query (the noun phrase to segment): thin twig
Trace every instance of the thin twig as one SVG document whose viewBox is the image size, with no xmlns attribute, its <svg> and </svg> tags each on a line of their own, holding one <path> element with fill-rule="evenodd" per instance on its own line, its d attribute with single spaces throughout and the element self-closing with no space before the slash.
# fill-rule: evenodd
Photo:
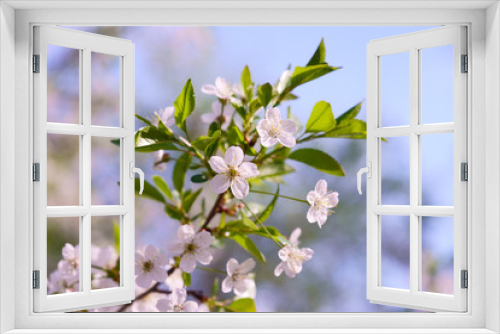
<svg viewBox="0 0 500 334">
<path fill-rule="evenodd" d="M 305 200 L 298 199 L 293 197 L 283 195 L 270 193 L 268 192 L 256 190 L 250 190 L 250 192 L 254 193 L 270 195 L 275 196 L 281 197 L 287 199 L 296 201 L 305 203 L 309 205 L 309 202 Z"/>
<path fill-rule="evenodd" d="M 207 216 L 206 220 L 200 228 L 199 231 L 201 231 L 204 229 L 206 229 L 211 220 L 212 220 L 218 211 L 219 208 L 223 200 L 225 193 L 221 193 L 217 198 L 214 204 L 214 205 Z"/>
<path fill-rule="evenodd" d="M 267 228 L 261 221 L 253 212 L 246 203 L 242 200 L 240 200 L 247 209 L 251 214 L 254 218 L 261 226 L 266 232 L 270 238 L 280 249 L 284 246 L 271 234 Z"/>
</svg>

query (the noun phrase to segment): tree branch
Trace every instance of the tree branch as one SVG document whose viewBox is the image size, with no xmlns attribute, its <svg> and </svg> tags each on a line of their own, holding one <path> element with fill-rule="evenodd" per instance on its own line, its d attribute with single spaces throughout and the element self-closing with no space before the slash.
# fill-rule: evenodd
<svg viewBox="0 0 500 334">
<path fill-rule="evenodd" d="M 200 228 L 198 232 L 204 230 L 202 229 L 206 229 L 211 220 L 213 219 L 221 205 L 223 201 L 225 193 L 220 193 L 222 194 L 219 194 L 214 204 L 214 205 L 207 216 L 206 220 Z"/>
</svg>

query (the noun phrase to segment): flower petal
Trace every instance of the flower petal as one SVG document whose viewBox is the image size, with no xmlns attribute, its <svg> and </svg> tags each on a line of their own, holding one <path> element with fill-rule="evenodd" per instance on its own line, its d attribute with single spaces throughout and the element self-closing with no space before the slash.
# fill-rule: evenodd
<svg viewBox="0 0 500 334">
<path fill-rule="evenodd" d="M 239 269 L 243 274 L 247 274 L 255 267 L 256 263 L 252 258 L 250 258 L 246 260 L 239 266 Z"/>
<path fill-rule="evenodd" d="M 186 290 L 183 288 L 176 288 L 171 295 L 171 299 L 174 305 L 183 305 L 186 300 L 186 295 L 187 297 Z"/>
<path fill-rule="evenodd" d="M 184 245 L 185 247 L 184 243 L 179 241 L 178 239 L 167 244 L 167 248 L 168 252 L 175 256 L 175 255 L 179 255 L 183 253 L 185 248 Z"/>
<path fill-rule="evenodd" d="M 307 196 L 307 201 L 308 201 L 310 205 L 314 206 L 317 199 L 318 201 L 321 197 L 316 192 L 312 190 L 311 192 L 310 190 Z"/>
<path fill-rule="evenodd" d="M 251 280 L 249 279 L 242 279 L 244 280 L 239 280 L 234 282 L 234 293 L 239 296 L 245 293 L 251 286 Z"/>
<path fill-rule="evenodd" d="M 242 149 L 240 147 L 236 146 L 231 146 L 226 152 L 224 161 L 231 167 L 234 168 L 238 166 L 243 162 L 244 158 L 244 153 Z"/>
<path fill-rule="evenodd" d="M 173 306 L 172 302 L 168 299 L 161 299 L 157 301 L 156 308 L 161 312 L 172 312 L 173 310 Z"/>
<path fill-rule="evenodd" d="M 279 108 L 275 107 L 273 108 L 269 108 L 266 112 L 266 119 L 267 119 L 273 123 L 273 124 L 278 125 L 280 124 L 281 117 Z"/>
<path fill-rule="evenodd" d="M 289 70 L 285 70 L 282 74 L 280 78 L 277 86 L 277 90 L 279 94 L 281 94 L 289 84 L 292 76 L 292 72 Z"/>
<path fill-rule="evenodd" d="M 184 303 L 184 306 L 183 311 L 186 312 L 197 312 L 198 310 L 198 304 L 196 302 L 192 301 L 188 301 Z"/>
<path fill-rule="evenodd" d="M 196 251 L 195 256 L 196 260 L 202 264 L 207 265 L 212 261 L 213 257 L 212 253 L 210 249 L 205 249 L 207 250 L 200 251 Z"/>
<path fill-rule="evenodd" d="M 230 179 L 227 175 L 223 174 L 219 174 L 215 176 L 210 180 L 210 186 L 213 191 L 218 194 L 224 193 L 229 187 L 230 183 Z"/>
<path fill-rule="evenodd" d="M 283 145 L 290 148 L 296 145 L 296 140 L 292 133 L 281 131 L 278 137 L 279 142 Z"/>
<path fill-rule="evenodd" d="M 295 122 L 289 119 L 287 119 L 281 121 L 281 130 L 287 132 L 291 134 L 295 134 L 298 130 L 297 126 Z"/>
<path fill-rule="evenodd" d="M 263 119 L 258 122 L 256 129 L 260 136 L 268 135 L 268 131 L 272 128 L 272 124 L 269 120 L 265 119 Z"/>
<path fill-rule="evenodd" d="M 239 266 L 239 264 L 237 260 L 233 258 L 230 258 L 227 263 L 226 266 L 226 268 L 228 276 L 232 276 L 238 268 Z"/>
<path fill-rule="evenodd" d="M 302 248 L 301 251 L 304 255 L 305 261 L 307 261 L 311 259 L 314 253 L 314 251 L 312 249 L 308 248 Z"/>
<path fill-rule="evenodd" d="M 256 176 L 260 174 L 260 173 L 257 168 L 257 165 L 253 163 L 249 162 L 244 162 L 239 166 L 238 170 L 241 176 L 246 178 Z"/>
<path fill-rule="evenodd" d="M 144 254 L 146 259 L 152 259 L 158 255 L 159 253 L 159 251 L 157 247 L 153 245 L 148 245 L 145 250 L 145 252 Z"/>
<path fill-rule="evenodd" d="M 164 254 L 160 254 L 154 259 L 156 259 L 156 263 L 159 265 L 163 265 L 164 266 L 169 264 L 170 263 L 170 259 L 168 255 Z"/>
<path fill-rule="evenodd" d="M 308 209 L 307 218 L 307 219 L 309 223 L 315 223 L 317 220 L 316 216 L 317 212 L 317 211 L 316 207 L 312 206 Z"/>
<path fill-rule="evenodd" d="M 286 266 L 285 262 L 280 262 L 282 263 L 279 263 L 276 267 L 274 271 L 274 275 L 276 276 L 280 276 L 284 270 L 285 268 L 285 264 Z"/>
<path fill-rule="evenodd" d="M 221 287 L 222 292 L 225 293 L 229 293 L 233 289 L 234 283 L 234 282 L 231 276 L 227 276 L 222 282 Z"/>
<path fill-rule="evenodd" d="M 301 228 L 297 228 L 295 229 L 294 229 L 290 236 L 289 240 L 292 245 L 296 247 L 298 246 L 299 242 L 299 240 L 298 240 L 301 235 L 302 231 Z"/>
<path fill-rule="evenodd" d="M 200 249 L 205 249 L 209 247 L 214 241 L 216 239 L 207 231 L 204 231 L 197 233 L 193 239 L 193 243 Z"/>
<path fill-rule="evenodd" d="M 262 146 L 266 147 L 270 147 L 274 145 L 278 142 L 278 138 L 266 136 L 262 136 L 261 138 L 261 142 Z"/>
<path fill-rule="evenodd" d="M 66 243 L 63 248 L 62 251 L 62 255 L 65 260 L 72 259 L 75 257 L 75 250 L 72 244 Z"/>
<path fill-rule="evenodd" d="M 282 262 L 283 261 L 287 261 L 288 259 L 288 255 L 293 251 L 293 247 L 289 245 L 286 245 L 278 251 L 278 255 Z"/>
<path fill-rule="evenodd" d="M 146 288 L 146 289 L 150 287 L 152 280 L 151 276 L 147 273 L 143 273 L 136 277 L 136 283 L 139 287 Z"/>
<path fill-rule="evenodd" d="M 231 189 L 234 196 L 239 199 L 242 199 L 249 194 L 249 185 L 247 180 L 243 177 L 234 177 L 231 183 Z"/>
<path fill-rule="evenodd" d="M 327 207 L 336 207 L 338 204 L 339 200 L 338 196 L 339 196 L 338 192 L 334 192 L 332 193 L 327 195 L 326 197 L 328 201 L 329 206 Z"/>
<path fill-rule="evenodd" d="M 216 114 L 209 112 L 210 113 L 205 113 L 201 115 L 201 120 L 205 123 L 210 124 L 216 120 L 217 116 Z"/>
<path fill-rule="evenodd" d="M 219 174 L 224 173 L 227 171 L 228 167 L 226 163 L 222 157 L 218 156 L 212 156 L 209 160 L 210 167 L 217 173 Z"/>
<path fill-rule="evenodd" d="M 180 267 L 181 270 L 185 272 L 190 273 L 195 269 L 196 265 L 196 259 L 194 255 L 192 254 L 186 254 L 182 256 L 179 267 Z"/>
<path fill-rule="evenodd" d="M 212 95 L 216 95 L 216 93 L 217 91 L 215 86 L 213 85 L 207 84 L 202 86 L 201 91 L 206 94 Z"/>
<path fill-rule="evenodd" d="M 327 191 L 327 182 L 324 180 L 322 179 L 318 181 L 315 187 L 315 192 L 322 196 L 326 195 Z"/>
<path fill-rule="evenodd" d="M 167 277 L 167 272 L 164 270 L 160 268 L 155 267 L 150 274 L 150 275 L 152 279 L 153 280 L 157 282 L 161 282 L 163 283 Z"/>
<path fill-rule="evenodd" d="M 181 225 L 178 229 L 177 235 L 178 237 L 181 241 L 185 241 L 190 240 L 191 237 L 194 236 L 195 232 L 193 227 L 190 225 Z"/>
</svg>

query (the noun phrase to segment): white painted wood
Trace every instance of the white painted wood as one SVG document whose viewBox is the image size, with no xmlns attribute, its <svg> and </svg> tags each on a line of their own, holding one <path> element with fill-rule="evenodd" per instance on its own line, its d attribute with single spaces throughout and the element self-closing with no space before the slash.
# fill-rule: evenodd
<svg viewBox="0 0 500 334">
<path fill-rule="evenodd" d="M 372 163 L 373 169 L 372 179 L 367 182 L 367 297 L 371 302 L 425 310 L 457 311 L 462 312 L 467 311 L 467 289 L 461 289 L 460 272 L 468 269 L 467 258 L 467 182 L 462 182 L 460 176 L 460 164 L 467 161 L 467 75 L 460 72 L 461 54 L 467 54 L 466 33 L 465 27 L 456 26 L 440 28 L 371 41 L 368 46 L 368 81 L 367 112 L 368 116 L 367 127 L 367 161 Z M 447 123 L 427 125 L 420 125 L 420 49 L 450 44 L 454 44 L 454 123 Z M 421 292 L 422 267 L 421 246 L 421 216 L 443 216 L 454 217 L 454 295 L 445 295 Z M 454 176 L 454 207 L 437 207 L 421 206 L 421 153 L 420 134 L 454 133 L 454 168 L 453 172 Z M 380 128 L 381 113 L 380 108 L 380 56 L 407 51 L 410 55 L 410 125 L 402 127 Z M 410 290 L 391 289 L 381 286 L 381 218 L 383 214 L 396 215 L 406 215 L 410 217 Z M 395 206 L 381 205 L 381 160 L 380 137 L 409 136 L 410 140 L 410 206 Z"/>
<path fill-rule="evenodd" d="M 498 82 L 498 77 L 491 71 L 485 72 L 485 56 L 490 57 L 490 63 L 499 63 L 498 55 L 484 49 L 485 37 L 498 43 L 490 28 L 485 29 L 485 13 L 476 1 L 390 2 L 389 10 L 382 10 L 379 1 L 370 1 L 370 9 L 363 6 L 356 10 L 330 9 L 322 5 L 320 11 L 312 1 L 301 1 L 301 6 L 308 9 L 294 10 L 292 2 L 277 10 L 271 1 L 254 5 L 253 10 L 223 9 L 212 0 L 197 4 L 188 1 L 176 4 L 184 9 L 154 10 L 118 10 L 109 11 L 86 9 L 100 6 L 106 1 L 75 1 L 70 3 L 77 10 L 18 11 L 16 17 L 16 75 L 5 79 L 16 83 L 16 151 L 21 153 L 16 155 L 16 234 L 9 236 L 16 241 L 10 244 L 9 253 L 2 253 L 2 258 L 16 253 L 16 298 L 5 300 L 11 305 L 15 305 L 16 333 L 151 333 L 304 333 L 493 333 L 485 328 L 485 308 L 489 310 L 491 323 L 499 317 L 493 306 L 498 307 L 499 301 L 490 294 L 485 298 L 485 263 L 491 269 L 498 266 L 498 256 L 484 250 L 485 223 L 498 224 L 498 219 L 485 215 L 485 156 L 497 155 L 500 150 L 499 141 L 485 140 L 485 102 L 498 97 L 498 85 L 485 85 L 485 79 Z M 468 241 L 471 254 L 469 261 L 473 278 L 469 283 L 469 308 L 467 313 L 404 314 L 386 313 L 373 314 L 359 313 L 327 314 L 170 314 L 166 315 L 148 314 L 32 314 L 31 259 L 32 253 L 32 214 L 30 210 L 32 189 L 30 174 L 32 144 L 30 140 L 32 105 L 30 100 L 32 75 L 29 71 L 31 48 L 31 22 L 51 24 L 58 22 L 75 25 L 87 24 L 96 25 L 232 25 L 401 25 L 432 25 L 469 23 L 472 42 L 469 47 L 473 55 L 470 65 L 474 74 L 468 77 L 471 88 L 468 102 L 472 111 L 469 115 L 468 131 L 471 135 L 470 188 L 469 215 L 474 223 L 469 225 L 470 237 Z M 38 8 L 47 6 L 47 0 L 29 4 Z M 492 16 L 486 26 L 498 25 L 498 17 Z M 491 184 L 488 194 L 498 194 L 499 188 Z M 69 6 L 70 2 L 61 3 L 52 1 L 52 7 Z M 464 4 L 471 5 L 472 10 L 456 10 Z M 489 233 L 489 239 L 499 244 L 498 236 Z M 438 2 L 445 10 L 431 10 Z M 329 1 L 329 7 L 334 8 L 337 1 Z M 487 111 L 494 116 L 497 107 Z M 409 5 L 411 10 L 397 9 Z M 496 131 L 496 123 L 488 125 Z M 11 222 L 1 221 L 3 226 Z M 120 2 L 121 7 L 129 3 Z"/>
<path fill-rule="evenodd" d="M 34 161 L 40 162 L 41 173 L 40 182 L 35 185 L 34 200 L 35 204 L 34 223 L 35 254 L 34 268 L 40 271 L 40 289 L 34 290 L 34 312 L 71 311 L 92 308 L 104 305 L 129 303 L 134 297 L 134 182 L 122 176 L 128 168 L 128 162 L 134 162 L 134 60 L 134 47 L 130 41 L 60 28 L 35 26 L 34 52 L 40 55 L 40 73 L 34 75 L 35 109 L 35 126 Z M 48 44 L 70 47 L 80 50 L 80 125 L 68 124 L 47 123 L 47 61 L 46 48 Z M 76 217 L 80 220 L 79 236 L 80 252 L 80 292 L 52 295 L 47 295 L 47 250 L 47 217 Z M 71 207 L 47 207 L 47 154 L 46 139 L 47 133 L 55 133 L 80 136 L 80 205 Z M 120 56 L 123 62 L 121 69 L 121 128 L 91 126 L 91 52 L 100 52 Z M 91 285 L 91 226 L 92 216 L 104 216 L 107 215 L 121 215 L 121 249 L 120 256 L 121 278 L 120 287 L 93 291 Z M 123 204 L 111 206 L 91 206 L 91 140 L 92 136 L 121 138 L 121 175 L 120 180 Z"/>
</svg>

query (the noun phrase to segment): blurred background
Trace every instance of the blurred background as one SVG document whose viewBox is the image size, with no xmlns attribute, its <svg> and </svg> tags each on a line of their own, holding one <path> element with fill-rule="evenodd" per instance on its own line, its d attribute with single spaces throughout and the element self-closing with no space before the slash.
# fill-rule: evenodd
<svg viewBox="0 0 500 334">
<path fill-rule="evenodd" d="M 192 79 L 197 99 L 196 111 L 187 121 L 192 139 L 206 132 L 208 125 L 200 121 L 200 114 L 210 111 L 214 97 L 201 93 L 201 85 L 214 83 L 216 77 L 222 76 L 232 83 L 238 83 L 242 69 L 248 64 L 255 84 L 275 83 L 288 66 L 305 65 L 323 37 L 327 51 L 327 63 L 343 68 L 293 91 L 300 99 L 284 103 L 281 108 L 283 116 L 288 106 L 304 125 L 315 103 L 323 99 L 331 104 L 336 117 L 366 98 L 366 47 L 370 40 L 428 29 L 433 27 L 277 27 L 194 27 L 67 27 L 131 40 L 135 45 L 136 113 L 150 119 L 155 111 L 173 104 L 187 79 Z M 255 270 L 257 288 L 256 303 L 258 312 L 407 312 L 413 310 L 372 304 L 366 298 L 366 197 L 356 192 L 356 172 L 366 165 L 366 140 L 322 139 L 306 145 L 323 150 L 338 160 L 346 172 L 346 177 L 331 176 L 294 161 L 290 161 L 296 172 L 284 177 L 285 184 L 281 188 L 281 194 L 304 199 L 320 178 L 327 180 L 329 189 L 340 193 L 340 203 L 321 230 L 306 221 L 307 205 L 281 198 L 268 222 L 287 236 L 297 227 L 302 227 L 301 245 L 315 250 L 314 258 L 304 265 L 304 271 L 293 279 L 274 276 L 273 269 L 279 262 L 276 246 L 267 239 L 252 238 L 269 260 L 266 264 L 258 263 Z M 422 123 L 453 122 L 453 46 L 446 46 L 422 51 Z M 78 123 L 78 73 L 79 51 L 50 45 L 48 51 L 48 122 Z M 423 291 L 451 293 L 453 285 L 453 218 L 428 218 L 422 220 Z M 49 134 L 48 139 L 48 205 L 79 205 L 79 146 L 77 137 Z M 453 134 L 422 136 L 422 202 L 428 205 L 453 205 L 453 180 L 448 171 L 453 161 Z M 409 56 L 403 53 L 382 57 L 382 126 L 409 125 Z M 382 221 L 382 286 L 409 288 L 409 217 L 383 216 Z M 117 57 L 92 53 L 92 125 L 119 126 L 119 61 Z M 382 204 L 409 204 L 409 137 L 399 137 L 382 144 Z M 119 181 L 119 149 L 107 139 L 92 138 L 92 205 L 118 204 L 120 200 Z M 179 223 L 168 217 L 160 203 L 137 196 L 136 201 L 136 245 L 139 250 L 152 243 L 165 252 L 167 242 L 175 237 Z M 55 269 L 65 242 L 78 243 L 78 218 L 55 218 L 48 221 L 48 273 Z M 136 165 L 144 171 L 148 181 L 154 175 L 162 175 L 171 185 L 172 163 L 168 163 L 165 170 L 153 169 L 155 157 L 148 153 L 136 153 Z M 92 224 L 92 243 L 101 246 L 114 245 L 112 217 Z M 229 240 L 224 249 L 218 250 L 210 267 L 223 270 L 230 256 L 242 261 L 250 256 Z M 194 271 L 193 288 L 210 292 L 215 274 L 203 271 Z M 272 196 L 250 195 L 249 201 L 267 204 Z M 200 197 L 206 197 L 208 205 L 216 199 L 213 192 L 207 188 Z M 366 120 L 366 107 L 364 103 L 359 118 Z M 192 184 L 187 176 L 187 187 L 200 188 L 200 184 Z M 145 125 L 136 120 L 136 130 Z M 262 188 L 274 193 L 274 187 Z"/>
</svg>

